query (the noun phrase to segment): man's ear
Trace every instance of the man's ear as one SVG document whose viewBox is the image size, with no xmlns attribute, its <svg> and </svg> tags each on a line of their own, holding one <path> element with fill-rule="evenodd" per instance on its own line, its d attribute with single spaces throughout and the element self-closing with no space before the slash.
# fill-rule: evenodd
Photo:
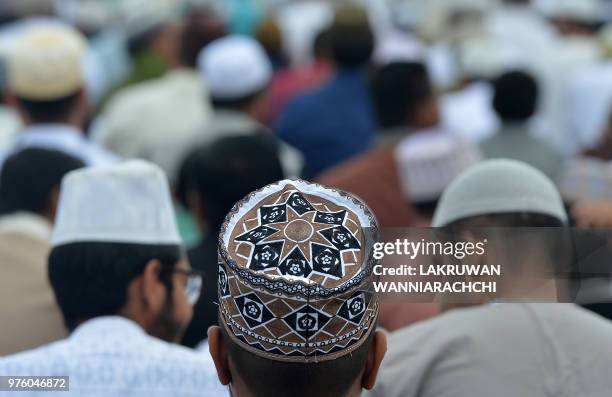
<svg viewBox="0 0 612 397">
<path fill-rule="evenodd" d="M 219 326 L 211 326 L 208 330 L 208 337 L 209 351 L 213 359 L 220 382 L 224 385 L 228 385 L 231 381 L 231 377 L 227 347 L 224 342 L 221 330 Z"/>
<path fill-rule="evenodd" d="M 87 92 L 85 88 L 81 88 L 78 93 L 78 97 L 76 106 L 73 112 L 70 122 L 72 124 L 81 127 L 87 120 L 90 114 L 90 108 L 89 97 Z"/>
<path fill-rule="evenodd" d="M 376 380 L 381 363 L 387 350 L 387 336 L 385 332 L 376 329 L 373 339 L 372 345 L 370 349 L 364 372 L 362 378 L 362 387 L 370 391 L 375 386 Z"/>
<path fill-rule="evenodd" d="M 156 313 L 160 311 L 165 301 L 167 292 L 159 277 L 162 267 L 160 261 L 156 259 L 151 259 L 146 265 L 141 277 L 141 289 L 140 287 L 141 298 L 147 309 Z"/>
<path fill-rule="evenodd" d="M 49 197 L 47 208 L 45 215 L 51 224 L 55 223 L 55 219 L 59 200 L 60 190 L 60 185 L 58 184 L 52 187 L 50 192 Z"/>
<path fill-rule="evenodd" d="M 207 226 L 206 223 L 206 216 L 203 209 L 202 204 L 201 197 L 198 191 L 194 189 L 189 189 L 186 195 L 186 203 L 189 209 L 193 214 L 195 218 L 199 228 L 201 232 L 205 231 Z"/>
</svg>

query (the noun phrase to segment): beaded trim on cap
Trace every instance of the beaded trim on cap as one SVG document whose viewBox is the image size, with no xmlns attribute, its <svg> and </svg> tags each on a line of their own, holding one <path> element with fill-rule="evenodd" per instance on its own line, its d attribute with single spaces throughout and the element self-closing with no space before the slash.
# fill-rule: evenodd
<svg viewBox="0 0 612 397">
<path fill-rule="evenodd" d="M 378 312 L 378 299 L 372 290 L 373 266 L 372 247 L 377 238 L 378 230 L 374 217 L 365 205 L 349 194 L 299 180 L 284 180 L 252 193 L 235 205 L 226 218 L 219 235 L 219 293 L 220 311 L 224 325 L 233 339 L 246 349 L 269 358 L 285 361 L 322 361 L 343 355 L 357 348 L 371 331 Z"/>
</svg>

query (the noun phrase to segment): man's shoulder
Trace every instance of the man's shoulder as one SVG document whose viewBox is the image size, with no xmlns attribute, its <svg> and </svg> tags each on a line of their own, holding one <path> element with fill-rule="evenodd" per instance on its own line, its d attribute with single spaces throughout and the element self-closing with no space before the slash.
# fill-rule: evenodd
<svg viewBox="0 0 612 397">
<path fill-rule="evenodd" d="M 119 343 L 108 343 L 89 340 L 83 342 L 67 339 L 29 351 L 0 358 L 0 372 L 4 375 L 26 376 L 30 375 L 45 376 L 68 376 L 70 380 L 70 387 L 78 395 L 87 395 L 94 392 L 98 395 L 105 390 L 105 395 L 118 395 L 129 390 L 132 396 L 146 396 L 169 395 L 171 391 L 177 395 L 225 396 L 225 389 L 218 381 L 212 360 L 206 352 L 199 352 L 180 346 L 168 343 L 149 336 Z"/>
<path fill-rule="evenodd" d="M 84 149 L 82 153 L 82 156 L 87 165 L 94 166 L 112 165 L 121 161 L 121 157 L 112 152 L 104 147 L 100 144 L 96 142 L 86 139 L 84 142 Z"/>
</svg>

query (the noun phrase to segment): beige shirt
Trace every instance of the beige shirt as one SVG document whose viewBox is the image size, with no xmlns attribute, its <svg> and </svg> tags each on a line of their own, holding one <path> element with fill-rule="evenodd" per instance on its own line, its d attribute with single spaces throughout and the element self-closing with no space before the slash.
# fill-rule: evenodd
<svg viewBox="0 0 612 397">
<path fill-rule="evenodd" d="M 610 396 L 612 388 L 612 323 L 573 304 L 558 304 L 502 303 L 471 308 L 452 310 L 434 319 L 417 324 L 391 334 L 387 354 L 384 359 L 375 389 L 365 396 L 388 397 L 478 397 L 482 396 L 509 397 L 603 397 Z"/>
<path fill-rule="evenodd" d="M 124 158 L 145 158 L 158 164 L 167 174 L 171 181 L 175 178 L 183 158 L 183 153 L 174 149 L 176 143 L 191 138 L 198 127 L 208 122 L 212 114 L 212 110 L 208 96 L 208 91 L 205 83 L 195 71 L 186 69 L 178 69 L 169 72 L 163 77 L 129 87 L 121 91 L 110 101 L 105 110 L 92 129 L 91 138 Z"/>
<path fill-rule="evenodd" d="M 47 257 L 49 249 L 48 240 L 52 228 L 44 219 L 34 215 L 22 213 L 0 217 L 0 290 L 0 356 L 26 350 L 62 338 L 67 334 L 47 276 Z"/>
</svg>

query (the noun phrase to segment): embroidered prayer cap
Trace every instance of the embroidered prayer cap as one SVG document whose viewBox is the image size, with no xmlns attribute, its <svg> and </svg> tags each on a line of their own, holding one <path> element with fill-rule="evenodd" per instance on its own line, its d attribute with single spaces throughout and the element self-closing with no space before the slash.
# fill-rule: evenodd
<svg viewBox="0 0 612 397">
<path fill-rule="evenodd" d="M 41 23 L 25 28 L 16 38 L 7 55 L 8 79 L 9 88 L 18 96 L 30 100 L 55 100 L 76 93 L 84 83 L 84 69 L 83 64 L 87 48 L 86 38 L 73 28 L 63 24 Z"/>
<path fill-rule="evenodd" d="M 565 223 L 567 222 L 567 215 L 560 194 L 551 180 L 540 171 L 531 166 L 519 161 L 503 159 L 485 161 L 467 170 L 455 179 L 444 192 L 436 209 L 432 223 L 434 227 L 443 227 L 455 221 L 474 216 L 517 212 L 542 214 L 551 216 Z"/>
<path fill-rule="evenodd" d="M 456 137 L 440 132 L 428 131 L 423 133 L 407 137 L 395 147 L 395 157 L 398 167 L 401 185 L 406 197 L 415 203 L 422 203 L 439 199 L 446 187 L 462 172 L 482 160 L 482 155 L 474 146 Z"/>
<path fill-rule="evenodd" d="M 376 262 L 372 253 L 372 247 L 378 237 L 378 228 L 375 218 L 365 204 L 349 194 L 300 180 L 283 180 L 252 193 L 236 204 L 226 218 L 219 236 L 219 307 L 222 323 L 234 342 L 250 352 L 273 360 L 291 362 L 317 362 L 335 359 L 353 351 L 363 344 L 376 325 L 378 310 L 378 298 L 373 289 L 373 267 Z"/>
<path fill-rule="evenodd" d="M 141 160 L 133 160 L 116 165 L 104 167 L 93 167 L 74 171 L 67 174 L 62 181 L 57 215 L 52 237 L 52 245 L 56 246 L 79 242 L 106 242 L 163 245 L 181 245 L 167 180 L 162 170 L 151 163 Z"/>
<path fill-rule="evenodd" d="M 227 100 L 239 99 L 256 93 L 265 88 L 272 78 L 272 66 L 262 46 L 254 39 L 244 36 L 235 35 L 218 39 L 206 46 L 201 52 L 198 58 L 198 67 L 203 78 L 207 83 L 211 96 L 216 99 Z"/>
</svg>

